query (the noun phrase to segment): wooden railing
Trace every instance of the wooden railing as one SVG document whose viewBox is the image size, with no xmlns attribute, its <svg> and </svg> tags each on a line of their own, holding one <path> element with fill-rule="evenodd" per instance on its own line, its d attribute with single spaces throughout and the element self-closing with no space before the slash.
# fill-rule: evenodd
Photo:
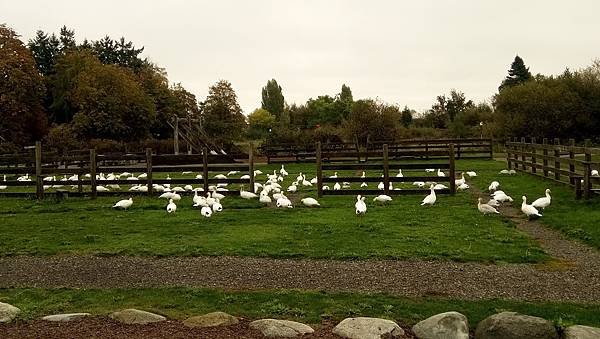
<svg viewBox="0 0 600 339">
<path fill-rule="evenodd" d="M 600 161 L 593 161 L 593 154 L 600 154 L 597 149 L 589 147 L 587 141 L 585 146 L 576 146 L 573 139 L 569 139 L 569 145 L 561 145 L 559 139 L 554 139 L 551 145 L 545 137 L 540 144 L 534 137 L 527 142 L 523 137 L 519 142 L 516 138 L 506 143 L 506 156 L 508 168 L 540 176 L 550 180 L 569 185 L 575 189 L 577 199 L 583 198 L 588 199 L 595 193 L 600 193 L 600 177 L 592 175 L 592 171 L 600 169 Z"/>
<path fill-rule="evenodd" d="M 77 191 L 68 194 L 80 195 L 89 194 L 93 199 L 99 194 L 154 194 L 153 184 L 190 185 L 202 185 L 205 192 L 209 189 L 209 185 L 218 183 L 233 184 L 243 183 L 249 185 L 248 190 L 252 191 L 254 186 L 254 164 L 252 147 L 249 148 L 249 154 L 247 163 L 227 164 L 219 164 L 220 156 L 212 156 L 205 147 L 203 154 L 181 155 L 155 155 L 149 147 L 144 154 L 134 154 L 118 155 L 114 154 L 98 155 L 94 149 L 90 149 L 86 155 L 60 156 L 53 154 L 43 154 L 41 144 L 37 142 L 33 158 L 30 154 L 10 158 L 14 162 L 8 163 L 8 156 L 0 166 L 0 179 L 7 175 L 7 181 L 0 180 L 0 184 L 9 187 L 19 187 L 36 186 L 36 196 L 40 199 L 44 197 L 44 186 L 65 185 L 72 185 L 77 186 Z M 97 192 L 98 185 L 143 185 L 147 187 L 147 191 L 137 192 Z M 100 173 L 123 173 L 121 172 L 140 173 L 146 173 L 145 178 L 137 180 L 118 179 L 114 180 L 99 180 L 96 176 Z M 202 174 L 202 179 L 186 178 L 159 179 L 153 177 L 153 173 L 169 173 L 191 171 Z M 211 177 L 211 172 L 237 171 L 241 174 L 249 174 L 249 179 L 232 178 L 222 179 Z M 46 177 L 57 176 L 77 175 L 77 180 L 42 180 Z M 17 181 L 16 177 L 25 174 L 32 174 L 30 181 Z M 20 192 L 0 191 L 0 195 L 21 195 L 30 193 Z M 83 186 L 89 187 L 89 192 L 83 192 Z"/>
<path fill-rule="evenodd" d="M 389 183 L 400 182 L 398 183 L 419 181 L 428 182 L 449 182 L 448 189 L 439 190 L 435 192 L 442 194 L 455 194 L 456 190 L 455 183 L 455 152 L 453 144 L 449 144 L 446 150 L 415 151 L 415 156 L 427 157 L 431 161 L 402 161 L 390 162 L 388 145 L 383 145 L 381 153 L 375 152 L 368 152 L 372 155 L 381 156 L 383 162 L 342 163 L 337 161 L 346 159 L 344 154 L 334 153 L 326 153 L 321 149 L 321 145 L 317 142 L 316 150 L 317 184 L 318 196 L 329 195 L 353 195 L 357 194 L 368 195 L 376 195 L 380 194 L 397 195 L 422 194 L 424 189 L 413 189 L 389 190 Z M 384 190 L 362 189 L 323 190 L 323 184 L 328 183 L 340 183 L 338 182 L 360 183 L 364 182 L 368 183 L 383 182 Z M 359 171 L 376 170 L 381 171 L 383 177 L 348 177 L 340 176 L 335 178 L 323 177 L 323 170 L 348 170 Z M 406 176 L 402 177 L 390 176 L 390 170 L 424 170 L 432 168 L 447 170 L 449 175 L 440 178 L 437 174 L 414 176 Z M 434 160 L 435 156 L 445 155 L 445 161 Z M 322 163 L 325 156 L 332 162 L 326 164 Z"/>
<path fill-rule="evenodd" d="M 449 144 L 454 144 L 455 156 L 456 159 L 489 159 L 493 158 L 493 143 L 491 139 L 407 139 L 391 142 L 385 142 L 369 143 L 368 145 L 357 147 L 357 143 L 326 143 L 322 144 L 322 152 L 335 152 L 343 155 L 349 159 L 354 159 L 358 161 L 368 161 L 371 156 L 381 159 L 384 144 L 388 145 L 388 154 L 391 159 L 398 159 L 410 157 L 414 157 L 415 153 L 424 152 L 422 157 L 428 157 L 431 153 L 428 151 L 441 150 L 446 150 Z M 267 157 L 268 163 L 277 162 L 313 162 L 316 158 L 316 150 L 314 146 L 281 145 L 265 145 L 259 148 L 260 153 Z M 447 157 L 447 152 L 436 157 Z M 323 156 L 322 161 L 328 161 L 327 157 Z"/>
</svg>

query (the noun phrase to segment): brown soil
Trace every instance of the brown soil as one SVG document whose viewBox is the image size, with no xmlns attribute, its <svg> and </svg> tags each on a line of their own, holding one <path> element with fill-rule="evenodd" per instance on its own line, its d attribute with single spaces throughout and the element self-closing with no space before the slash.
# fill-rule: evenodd
<svg viewBox="0 0 600 339">
<path fill-rule="evenodd" d="M 237 339 L 254 338 L 265 338 L 260 332 L 249 328 L 249 320 L 244 320 L 236 325 L 224 327 L 217 327 L 200 329 L 196 328 L 192 329 L 185 326 L 180 321 L 167 321 L 143 325 L 125 325 L 106 317 L 90 317 L 81 320 L 65 323 L 56 323 L 38 320 L 8 324 L 0 324 L 0 331 L 2 339 L 48 338 L 59 339 L 84 338 L 139 339 L 156 338 L 185 338 L 224 339 L 233 338 Z M 333 324 L 323 324 L 315 328 L 315 332 L 310 335 L 303 336 L 300 338 L 326 338 L 337 339 L 342 338 L 332 333 Z M 404 328 L 406 334 L 405 338 L 414 338 L 409 328 Z"/>
</svg>

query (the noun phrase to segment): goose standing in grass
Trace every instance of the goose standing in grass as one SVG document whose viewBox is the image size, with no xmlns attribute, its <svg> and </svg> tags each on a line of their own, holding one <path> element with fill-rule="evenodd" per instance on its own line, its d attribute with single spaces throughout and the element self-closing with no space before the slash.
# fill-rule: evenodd
<svg viewBox="0 0 600 339">
<path fill-rule="evenodd" d="M 508 169 L 504 169 L 500 171 L 499 174 L 507 175 L 511 173 L 509 171 Z"/>
<path fill-rule="evenodd" d="M 362 197 L 361 195 L 357 195 L 357 200 L 355 204 L 355 212 L 357 216 L 363 216 L 366 214 L 367 208 L 365 201 L 365 197 Z"/>
<path fill-rule="evenodd" d="M 300 172 L 296 179 L 297 182 L 302 182 L 304 178 L 302 172 Z"/>
<path fill-rule="evenodd" d="M 116 203 L 113 207 L 114 208 L 123 209 L 125 210 L 132 206 L 133 202 L 132 198 L 130 197 L 129 199 L 121 200 Z"/>
<path fill-rule="evenodd" d="M 310 197 L 305 198 L 301 199 L 301 201 L 305 206 L 310 207 L 316 207 L 320 206 L 319 202 L 315 199 Z"/>
<path fill-rule="evenodd" d="M 265 204 L 270 204 L 272 202 L 271 198 L 266 194 L 268 193 L 264 193 L 265 191 L 263 190 L 260 195 L 259 198 L 259 202 Z"/>
<path fill-rule="evenodd" d="M 279 172 L 281 175 L 285 177 L 286 176 L 288 176 L 288 172 L 285 169 L 283 164 L 282 163 L 281 168 Z"/>
<path fill-rule="evenodd" d="M 468 184 L 464 183 L 463 183 L 459 185 L 458 184 L 457 189 L 462 191 L 470 188 L 470 186 Z"/>
<path fill-rule="evenodd" d="M 256 194 L 252 192 L 244 191 L 243 186 L 242 186 L 240 190 L 240 197 L 244 199 L 252 199 L 257 198 L 257 196 Z"/>
<path fill-rule="evenodd" d="M 205 206 L 203 206 L 200 211 L 201 215 L 205 217 L 206 218 L 210 218 L 212 215 L 212 211 L 211 207 Z"/>
<path fill-rule="evenodd" d="M 194 207 L 206 205 L 206 202 L 204 197 L 198 195 L 198 191 L 194 191 L 194 195 L 192 199 L 193 201 L 193 205 Z"/>
<path fill-rule="evenodd" d="M 313 183 L 313 185 L 318 183 L 318 181 L 317 177 L 312 178 L 310 181 L 312 185 Z"/>
<path fill-rule="evenodd" d="M 334 175 L 329 176 L 329 178 L 338 178 L 338 172 L 334 172 Z"/>
<path fill-rule="evenodd" d="M 368 184 L 366 182 L 362 182 L 360 186 L 361 188 L 366 187 L 368 187 Z M 362 171 L 361 179 L 362 177 L 363 179 L 366 178 L 366 174 L 365 171 Z"/>
<path fill-rule="evenodd" d="M 231 170 L 233 171 L 229 171 L 227 174 L 227 176 L 230 176 L 235 175 L 239 173 L 239 171 Z"/>
<path fill-rule="evenodd" d="M 536 208 L 531 205 L 526 204 L 526 196 L 522 196 L 522 204 L 521 209 L 524 214 L 528 216 L 527 217 L 531 219 L 533 217 L 540 217 L 542 216 Z"/>
<path fill-rule="evenodd" d="M 0 185 L 0 190 L 4 190 L 7 189 L 7 185 Z M 6 175 L 3 175 L 3 182 L 6 183 Z"/>
<path fill-rule="evenodd" d="M 171 214 L 176 212 L 177 208 L 176 204 L 173 201 L 173 199 L 169 199 L 169 203 L 166 207 L 166 209 L 167 213 Z"/>
<path fill-rule="evenodd" d="M 144 179 L 147 178 L 147 173 L 143 173 L 137 176 L 139 177 L 136 178 L 140 179 Z"/>
<path fill-rule="evenodd" d="M 96 191 L 99 192 L 108 192 L 111 190 L 101 185 L 100 185 L 96 187 Z"/>
<path fill-rule="evenodd" d="M 281 198 L 277 199 L 276 204 L 277 207 L 280 208 L 293 208 L 293 206 L 291 202 L 287 197 L 283 196 Z"/>
<path fill-rule="evenodd" d="M 377 185 L 378 190 L 384 190 L 385 186 L 383 182 L 379 182 L 378 187 Z"/>
<path fill-rule="evenodd" d="M 488 204 L 483 204 L 482 202 L 482 198 L 478 198 L 478 210 L 485 215 L 490 214 L 499 214 L 499 213 L 495 208 Z"/>
<path fill-rule="evenodd" d="M 287 189 L 287 192 L 289 192 L 293 193 L 297 191 L 297 187 L 298 183 L 297 182 L 293 182 Z"/>
<path fill-rule="evenodd" d="M 341 186 L 337 181 L 334 185 L 333 190 L 341 190 Z"/>
<path fill-rule="evenodd" d="M 431 192 L 430 193 L 430 194 L 425 197 L 422 202 L 421 206 L 428 205 L 434 205 L 436 201 L 436 196 L 434 188 L 434 187 L 433 183 L 430 187 Z"/>
<path fill-rule="evenodd" d="M 304 174 L 303 176 L 302 185 L 305 186 L 312 186 L 312 183 L 310 181 L 306 180 L 306 178 Z"/>
<path fill-rule="evenodd" d="M 594 169 L 594 170 L 591 171 L 591 176 L 600 176 L 599 173 L 599 171 Z"/>
<path fill-rule="evenodd" d="M 455 184 L 456 186 L 460 186 L 466 183 L 465 177 L 464 176 L 464 172 L 461 172 L 461 178 L 455 180 Z"/>
<path fill-rule="evenodd" d="M 477 173 L 473 171 L 467 171 L 466 174 L 470 177 L 476 177 L 477 175 Z"/>
<path fill-rule="evenodd" d="M 421 188 L 425 186 L 425 182 L 421 181 L 417 181 L 413 182 L 414 187 L 415 186 L 419 186 L 417 187 Z"/>
<path fill-rule="evenodd" d="M 439 168 L 437 171 L 437 176 L 440 177 L 445 177 L 445 175 Z"/>
<path fill-rule="evenodd" d="M 220 199 L 216 198 L 214 204 L 213 202 L 212 208 L 213 212 L 221 212 L 223 209 L 221 202 L 220 204 Z"/>
<path fill-rule="evenodd" d="M 396 177 L 404 177 L 403 172 L 402 174 L 402 169 L 398 169 L 398 174 L 397 172 Z"/>
<path fill-rule="evenodd" d="M 535 200 L 531 205 L 536 208 L 541 209 L 543 210 L 551 204 L 551 198 L 550 193 L 551 193 L 550 189 L 546 189 L 545 192 L 545 197 L 542 197 Z"/>
<path fill-rule="evenodd" d="M 379 195 L 372 200 L 375 202 L 386 203 L 392 201 L 392 198 L 390 196 L 382 194 L 383 195 Z"/>
<path fill-rule="evenodd" d="M 516 170 L 512 169 L 510 170 L 509 171 L 509 175 L 516 175 Z"/>
<path fill-rule="evenodd" d="M 489 185 L 488 189 L 491 193 L 491 191 L 496 191 L 500 187 L 500 183 L 498 181 L 494 181 Z"/>
<path fill-rule="evenodd" d="M 434 186 L 434 190 L 448 189 L 448 187 L 446 185 L 442 184 L 435 184 Z"/>
</svg>

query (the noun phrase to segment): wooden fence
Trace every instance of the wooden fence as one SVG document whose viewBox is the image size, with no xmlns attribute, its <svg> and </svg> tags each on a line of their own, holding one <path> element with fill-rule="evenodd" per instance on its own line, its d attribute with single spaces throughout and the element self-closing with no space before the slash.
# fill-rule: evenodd
<svg viewBox="0 0 600 339">
<path fill-rule="evenodd" d="M 421 156 L 431 160 L 416 162 L 412 161 L 390 162 L 388 145 L 383 145 L 381 152 L 372 151 L 367 153 L 372 156 L 378 156 L 382 157 L 382 162 L 342 163 L 347 158 L 342 153 L 322 150 L 319 142 L 316 147 L 317 184 L 318 196 L 329 195 L 378 195 L 383 193 L 389 195 L 423 194 L 424 189 L 413 189 L 389 190 L 389 184 L 396 182 L 412 182 L 416 181 L 431 182 L 448 182 L 449 189 L 436 190 L 436 193 L 445 194 L 455 194 L 456 190 L 455 183 L 455 150 L 453 144 L 449 144 L 446 150 L 413 151 L 415 156 Z M 323 190 L 323 184 L 328 183 L 335 183 L 337 182 L 360 183 L 364 182 L 368 183 L 383 182 L 384 190 L 362 189 Z M 331 178 L 322 176 L 324 170 L 330 171 L 335 170 L 350 170 L 357 171 L 378 170 L 383 173 L 383 177 L 343 177 Z M 390 176 L 390 170 L 423 170 L 431 168 L 447 170 L 449 175 L 440 178 L 436 173 L 424 176 L 406 176 L 402 177 Z M 326 164 L 322 163 L 324 158 L 328 159 L 332 162 Z M 445 156 L 444 161 L 433 157 Z"/>
<path fill-rule="evenodd" d="M 250 147 L 247 163 L 228 164 L 220 164 L 216 162 L 222 158 L 218 155 L 213 157 L 206 148 L 202 154 L 180 155 L 155 155 L 149 147 L 144 154 L 110 154 L 98 155 L 94 149 L 87 150 L 87 154 L 58 155 L 53 153 L 43 154 L 41 144 L 37 142 L 33 154 L 7 156 L 0 160 L 0 176 L 9 176 L 11 180 L 0 181 L 0 185 L 4 185 L 8 187 L 19 187 L 36 186 L 36 196 L 40 199 L 44 197 L 44 186 L 65 185 L 77 185 L 77 191 L 66 193 L 70 195 L 90 195 L 93 199 L 99 194 L 104 195 L 141 194 L 154 195 L 153 184 L 190 185 L 201 185 L 206 192 L 210 185 L 219 183 L 228 184 L 248 184 L 248 189 L 253 192 L 254 182 L 254 163 L 252 147 Z M 117 179 L 113 180 L 99 180 L 96 176 L 100 173 L 121 173 L 124 172 L 146 173 L 146 177 L 138 180 Z M 143 185 L 147 187 L 147 191 L 137 192 L 125 192 L 121 191 L 101 192 L 96 191 L 99 185 Z M 153 173 L 169 173 L 191 171 L 202 174 L 202 179 L 190 178 L 178 178 L 166 179 L 153 177 Z M 241 174 L 249 174 L 249 179 L 232 178 L 222 179 L 211 177 L 211 172 L 237 171 Z M 46 176 L 77 175 L 77 180 L 43 180 Z M 17 196 L 31 194 L 26 192 L 14 192 L 0 191 L 0 195 L 9 196 Z M 27 173 L 32 174 L 30 181 L 16 181 L 16 177 Z M 84 186 L 89 186 L 90 192 L 83 192 Z"/>
<path fill-rule="evenodd" d="M 343 155 L 350 160 L 354 159 L 360 162 L 363 161 L 368 162 L 370 154 L 375 157 L 381 159 L 384 144 L 388 145 L 388 155 L 390 159 L 399 159 L 416 156 L 416 154 L 421 154 L 419 157 L 423 159 L 429 159 L 431 153 L 428 151 L 441 150 L 447 150 L 449 144 L 454 144 L 455 156 L 456 159 L 493 159 L 493 141 L 490 139 L 406 139 L 392 142 L 384 142 L 370 143 L 365 147 L 357 147 L 357 143 L 326 143 L 322 144 L 322 151 L 327 152 L 335 152 Z M 282 145 L 264 145 L 258 149 L 267 159 L 267 163 L 278 162 L 314 162 L 316 159 L 316 148 L 312 146 Z M 433 156 L 439 158 L 445 158 L 449 156 L 445 152 L 443 155 Z M 328 161 L 327 157 L 323 156 L 321 161 Z"/>
<path fill-rule="evenodd" d="M 593 160 L 592 155 L 600 155 L 600 150 L 589 147 L 587 141 L 584 147 L 576 146 L 574 140 L 570 139 L 568 145 L 561 145 L 559 139 L 554 139 L 551 145 L 545 137 L 540 144 L 534 137 L 528 143 L 524 137 L 520 141 L 516 138 L 506 143 L 506 155 L 508 168 L 540 176 L 550 180 L 569 185 L 575 189 L 577 199 L 583 198 L 588 199 L 595 193 L 600 193 L 600 177 L 592 175 L 592 170 L 600 169 L 600 162 Z"/>
</svg>

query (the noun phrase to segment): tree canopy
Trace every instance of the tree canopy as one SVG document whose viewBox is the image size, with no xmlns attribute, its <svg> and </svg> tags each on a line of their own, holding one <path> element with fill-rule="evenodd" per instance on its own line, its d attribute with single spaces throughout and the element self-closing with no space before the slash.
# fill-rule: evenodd
<svg viewBox="0 0 600 339">
<path fill-rule="evenodd" d="M 262 109 L 266 110 L 275 116 L 277 120 L 279 120 L 284 110 L 285 101 L 284 97 L 282 93 L 282 89 L 275 79 L 272 79 L 267 82 L 266 86 L 262 88 Z"/>
<path fill-rule="evenodd" d="M 229 146 L 236 140 L 240 139 L 246 126 L 245 118 L 237 101 L 237 96 L 230 83 L 225 80 L 221 80 L 209 88 L 209 94 L 202 106 L 202 126 L 209 137 L 211 137 L 215 143 L 219 144 L 226 149 Z"/>
<path fill-rule="evenodd" d="M 43 80 L 36 68 L 34 59 L 31 53 L 22 42 L 16 32 L 5 25 L 0 24 L 0 77 L 3 81 L 0 81 L 0 136 L 5 140 L 9 140 L 17 144 L 24 144 L 41 138 L 45 133 L 47 125 L 46 115 L 43 108 L 43 98 L 45 91 Z"/>
<path fill-rule="evenodd" d="M 525 82 L 531 79 L 532 77 L 531 73 L 529 72 L 529 68 L 525 66 L 523 59 L 517 55 L 511 65 L 511 67 L 508 71 L 508 75 L 503 81 L 499 88 L 499 92 L 500 91 L 505 88 L 514 86 Z"/>
</svg>

